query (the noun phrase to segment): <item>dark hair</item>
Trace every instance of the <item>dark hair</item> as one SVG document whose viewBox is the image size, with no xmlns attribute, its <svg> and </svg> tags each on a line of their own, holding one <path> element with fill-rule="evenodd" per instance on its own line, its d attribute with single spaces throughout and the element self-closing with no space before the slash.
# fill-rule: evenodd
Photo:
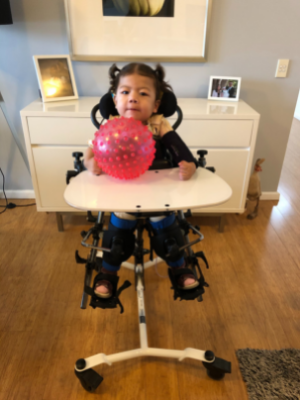
<svg viewBox="0 0 300 400">
<path fill-rule="evenodd" d="M 110 67 L 109 71 L 110 83 L 110 92 L 116 93 L 119 83 L 121 77 L 129 75 L 136 74 L 154 79 L 153 80 L 156 93 L 156 100 L 161 99 L 163 93 L 168 91 L 172 91 L 172 87 L 164 81 L 165 76 L 165 72 L 163 67 L 159 64 L 156 65 L 156 69 L 153 69 L 147 65 L 142 63 L 131 63 L 124 66 L 121 70 L 114 64 Z"/>
</svg>

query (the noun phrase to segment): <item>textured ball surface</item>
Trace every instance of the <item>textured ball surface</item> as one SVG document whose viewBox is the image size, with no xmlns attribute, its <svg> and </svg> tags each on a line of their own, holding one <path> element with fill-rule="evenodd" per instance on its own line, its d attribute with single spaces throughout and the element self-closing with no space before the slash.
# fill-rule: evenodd
<svg viewBox="0 0 300 400">
<path fill-rule="evenodd" d="M 133 179 L 145 173 L 151 165 L 155 156 L 155 142 L 147 126 L 143 125 L 141 121 L 138 121 L 132 118 L 119 117 L 112 120 L 101 126 L 99 130 L 95 133 L 95 137 L 93 141 L 93 149 L 95 159 L 102 170 L 109 175 L 121 179 Z"/>
</svg>

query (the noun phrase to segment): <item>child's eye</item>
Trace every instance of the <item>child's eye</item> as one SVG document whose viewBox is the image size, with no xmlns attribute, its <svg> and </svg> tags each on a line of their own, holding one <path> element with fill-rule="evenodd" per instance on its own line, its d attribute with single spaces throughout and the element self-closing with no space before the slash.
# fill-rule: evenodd
<svg viewBox="0 0 300 400">
<path fill-rule="evenodd" d="M 120 93 L 122 94 L 126 94 L 125 95 L 129 93 L 128 90 L 124 90 Z"/>
<path fill-rule="evenodd" d="M 148 96 L 148 93 L 144 92 L 139 93 L 143 96 Z"/>
</svg>

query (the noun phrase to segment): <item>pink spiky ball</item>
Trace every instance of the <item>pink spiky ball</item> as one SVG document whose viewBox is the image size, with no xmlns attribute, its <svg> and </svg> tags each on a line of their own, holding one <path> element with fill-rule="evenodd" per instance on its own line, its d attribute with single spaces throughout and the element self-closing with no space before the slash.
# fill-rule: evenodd
<svg viewBox="0 0 300 400">
<path fill-rule="evenodd" d="M 132 118 L 127 118 L 121 117 L 109 121 L 104 125 L 95 133 L 95 137 L 93 141 L 93 147 L 94 157 L 101 169 L 109 175 L 121 179 L 133 179 L 145 173 L 151 165 L 155 156 L 155 142 L 147 126 L 143 125 L 141 121 L 138 121 Z"/>
</svg>

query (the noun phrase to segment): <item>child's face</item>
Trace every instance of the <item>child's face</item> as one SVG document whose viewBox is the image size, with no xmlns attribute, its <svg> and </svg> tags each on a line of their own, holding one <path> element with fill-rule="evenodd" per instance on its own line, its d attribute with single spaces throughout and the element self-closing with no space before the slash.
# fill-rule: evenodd
<svg viewBox="0 0 300 400">
<path fill-rule="evenodd" d="M 160 101 L 156 99 L 156 94 L 153 80 L 150 78 L 136 74 L 132 74 L 120 78 L 120 79 L 116 94 L 114 97 L 114 101 L 116 108 L 121 116 L 128 118 L 131 117 L 144 123 L 146 123 L 150 116 L 157 111 Z"/>
</svg>

